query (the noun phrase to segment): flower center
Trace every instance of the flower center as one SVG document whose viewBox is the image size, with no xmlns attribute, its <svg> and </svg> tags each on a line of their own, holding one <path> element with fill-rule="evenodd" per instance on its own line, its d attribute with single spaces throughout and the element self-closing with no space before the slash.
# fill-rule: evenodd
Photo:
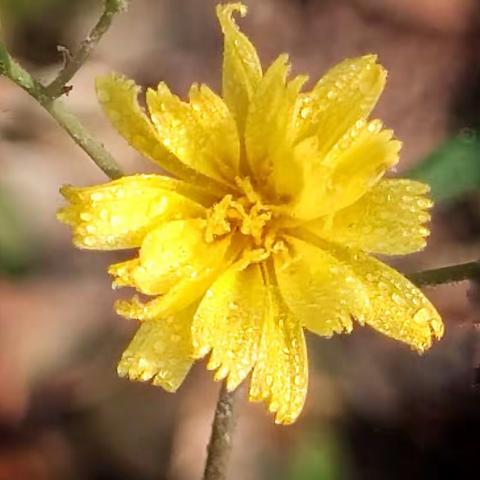
<svg viewBox="0 0 480 480">
<path fill-rule="evenodd" d="M 231 233 L 237 232 L 250 237 L 256 246 L 264 245 L 268 236 L 274 232 L 270 232 L 268 227 L 273 216 L 273 212 L 268 206 L 263 204 L 260 197 L 254 190 L 248 178 L 240 178 L 236 177 L 236 182 L 242 191 L 243 195 L 238 197 L 229 194 L 207 211 L 207 223 L 205 236 L 207 242 L 212 242 L 218 237 Z"/>
</svg>

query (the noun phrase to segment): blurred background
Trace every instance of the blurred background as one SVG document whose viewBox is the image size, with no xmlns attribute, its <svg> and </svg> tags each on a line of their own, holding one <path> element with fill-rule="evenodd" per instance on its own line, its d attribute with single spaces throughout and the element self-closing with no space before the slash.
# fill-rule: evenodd
<svg viewBox="0 0 480 480">
<path fill-rule="evenodd" d="M 105 270 L 108 264 L 119 259 L 117 254 L 75 251 L 67 228 L 54 219 L 61 202 L 57 187 L 67 182 L 82 185 L 106 181 L 102 173 L 56 124 L 19 88 L 0 77 L 0 480 L 185 480 L 200 478 L 218 389 L 201 363 L 194 368 L 179 393 L 172 395 L 151 386 L 118 379 L 115 372 L 117 360 L 136 326 L 112 314 L 114 296 Z M 305 411 L 293 427 L 277 427 L 261 407 L 243 402 L 231 467 L 231 480 L 463 479 L 478 478 L 480 403 L 479 292 L 466 282 L 425 291 L 446 319 L 446 337 L 422 357 L 366 328 L 357 328 L 354 334 L 326 340 L 309 337 L 310 385 Z M 389 81 L 376 112 L 405 144 L 398 173 L 430 182 L 436 202 L 430 244 L 423 253 L 392 261 L 401 271 L 410 272 L 480 258 L 480 2 L 472 0 L 250 0 L 250 15 L 240 24 L 257 45 L 264 65 L 283 51 L 290 52 L 296 72 L 308 72 L 314 82 L 327 68 L 345 57 L 375 52 L 389 71 Z M 97 106 L 92 85 L 95 76 L 115 69 L 150 87 L 162 79 L 182 95 L 193 81 L 206 82 L 219 91 L 222 41 L 211 0 L 132 0 L 128 13 L 119 16 L 89 61 L 76 76 L 66 102 L 117 158 L 127 172 L 156 171 L 115 133 Z M 62 61 L 57 44 L 74 49 L 101 13 L 101 0 L 0 0 L 2 33 L 13 54 L 42 80 L 52 78 Z"/>
</svg>

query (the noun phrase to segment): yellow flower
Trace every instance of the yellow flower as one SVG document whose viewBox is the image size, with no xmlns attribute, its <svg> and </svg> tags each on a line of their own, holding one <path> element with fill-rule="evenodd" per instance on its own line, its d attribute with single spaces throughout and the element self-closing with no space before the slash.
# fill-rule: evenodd
<svg viewBox="0 0 480 480">
<path fill-rule="evenodd" d="M 158 175 L 133 175 L 102 185 L 84 188 L 63 187 L 62 192 L 70 204 L 59 212 L 59 219 L 72 226 L 75 244 L 81 248 L 106 250 L 140 248 L 137 257 L 110 267 L 116 287 L 127 286 L 152 299 L 144 302 L 139 297 L 117 303 L 117 313 L 142 322 L 119 364 L 118 373 L 134 380 L 149 381 L 170 391 L 178 389 L 194 360 L 210 354 L 208 368 L 215 371 L 215 380 L 225 379 L 228 389 L 234 389 L 251 373 L 250 400 L 267 402 L 278 423 L 293 423 L 303 406 L 307 389 L 307 363 L 304 329 L 325 337 L 352 330 L 354 322 L 367 325 L 422 352 L 444 333 L 440 316 L 422 293 L 400 274 L 369 254 L 399 255 L 424 248 L 431 201 L 427 198 L 428 186 L 412 180 L 382 179 L 385 172 L 397 162 L 401 145 L 379 120 L 367 120 L 385 84 L 386 72 L 371 55 L 344 61 L 329 71 L 310 91 L 301 91 L 307 77 L 289 78 L 288 56 L 282 55 L 263 73 L 255 48 L 236 26 L 231 14 L 237 11 L 244 15 L 246 8 L 238 3 L 217 6 L 217 14 L 225 37 L 222 98 L 204 85 L 192 85 L 187 103 L 172 94 L 164 83 L 146 93 L 148 116 L 137 102 L 138 87 L 131 81 L 114 74 L 97 79 L 98 98 L 114 126 L 131 145 L 177 178 Z"/>
</svg>

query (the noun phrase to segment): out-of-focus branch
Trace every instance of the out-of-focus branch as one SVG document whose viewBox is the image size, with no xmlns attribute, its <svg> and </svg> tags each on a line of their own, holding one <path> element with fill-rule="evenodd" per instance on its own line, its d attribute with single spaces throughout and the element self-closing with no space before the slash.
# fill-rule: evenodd
<svg viewBox="0 0 480 480">
<path fill-rule="evenodd" d="M 114 17 L 117 13 L 126 9 L 128 4 L 128 0 L 105 0 L 103 13 L 89 34 L 81 44 L 79 50 L 72 56 L 66 57 L 64 66 L 57 76 L 46 88 L 47 94 L 52 98 L 56 98 L 62 95 L 68 91 L 68 83 L 84 63 L 87 59 L 105 33 L 107 32 L 111 25 Z"/>
<path fill-rule="evenodd" d="M 67 109 L 58 97 L 64 92 L 66 84 L 81 66 L 101 37 L 110 25 L 114 14 L 126 8 L 128 0 L 106 0 L 104 13 L 90 35 L 83 43 L 78 53 L 64 67 L 52 84 L 46 87 L 39 82 L 10 55 L 4 43 L 0 40 L 0 74 L 4 75 L 24 90 L 42 106 L 83 150 L 87 153 L 98 167 L 110 178 L 118 178 L 124 174 L 110 153 L 89 133 L 76 116 Z"/>
<path fill-rule="evenodd" d="M 37 81 L 9 55 L 4 46 L 0 43 L 0 73 L 6 76 L 32 96 L 57 122 L 70 136 L 91 158 L 104 173 L 109 177 L 113 179 L 122 176 L 122 171 L 112 156 L 105 149 L 86 129 L 75 115 L 70 112 L 59 99 L 52 99 L 46 91 L 44 86 Z"/>
<path fill-rule="evenodd" d="M 427 286 L 434 286 L 447 283 L 453 283 L 468 280 L 480 280 L 480 261 L 474 261 L 461 264 L 444 267 L 436 269 L 421 271 L 406 275 L 413 283 L 420 287 Z"/>
</svg>

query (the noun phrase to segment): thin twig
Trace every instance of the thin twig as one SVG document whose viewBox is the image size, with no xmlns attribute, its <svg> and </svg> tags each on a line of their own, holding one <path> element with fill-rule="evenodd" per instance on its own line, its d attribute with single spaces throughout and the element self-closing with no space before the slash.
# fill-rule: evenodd
<svg viewBox="0 0 480 480">
<path fill-rule="evenodd" d="M 421 271 L 406 275 L 413 283 L 420 287 L 427 286 L 434 286 L 449 283 L 453 283 L 468 280 L 480 279 L 480 261 L 476 261 L 429 270 Z"/>
<path fill-rule="evenodd" d="M 236 397 L 239 389 L 229 392 L 226 388 L 225 384 L 222 384 L 217 404 L 213 422 L 211 435 L 208 447 L 208 451 L 203 480 L 225 480 L 227 476 L 228 465 L 230 454 L 232 447 L 232 438 L 237 420 L 237 416 L 235 408 Z"/>
<path fill-rule="evenodd" d="M 47 94 L 52 98 L 56 98 L 62 95 L 69 90 L 67 84 L 73 77 L 87 59 L 105 33 L 107 32 L 111 25 L 114 17 L 119 11 L 126 9 L 127 4 L 127 0 L 105 0 L 104 9 L 103 13 L 94 27 L 86 38 L 81 44 L 79 49 L 72 57 L 67 60 L 55 79 L 46 87 Z"/>
<path fill-rule="evenodd" d="M 70 136 L 91 158 L 98 167 L 109 177 L 113 179 L 118 178 L 123 175 L 122 171 L 112 156 L 105 149 L 85 128 L 74 114 L 70 113 L 60 99 L 52 99 L 43 85 L 33 78 L 31 74 L 18 64 L 10 55 L 2 43 L 0 43 L 0 72 L 11 80 L 32 96 L 57 122 Z"/>
</svg>

